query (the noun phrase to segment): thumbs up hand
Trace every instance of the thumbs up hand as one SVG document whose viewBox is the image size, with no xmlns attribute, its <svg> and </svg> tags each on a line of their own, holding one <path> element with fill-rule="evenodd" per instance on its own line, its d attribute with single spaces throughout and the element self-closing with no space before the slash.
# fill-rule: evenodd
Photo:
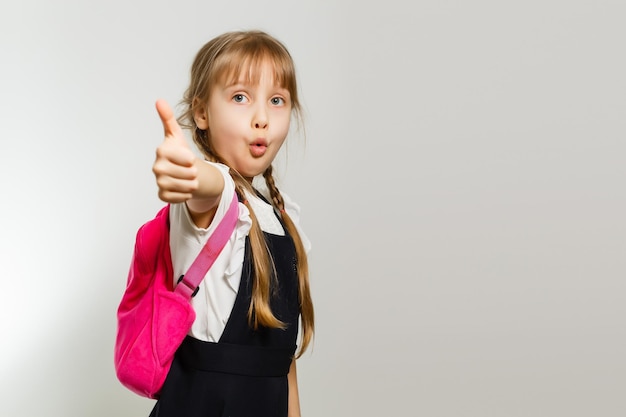
<svg viewBox="0 0 626 417">
<path fill-rule="evenodd" d="M 198 171 L 196 164 L 197 158 L 187 143 L 182 130 L 178 123 L 169 105 L 163 100 L 157 100 L 156 108 L 162 122 L 164 130 L 164 139 L 156 151 L 156 158 L 152 168 L 158 187 L 158 195 L 161 200 L 168 203 L 177 203 L 184 202 L 192 198 L 194 191 L 199 189 Z"/>
</svg>

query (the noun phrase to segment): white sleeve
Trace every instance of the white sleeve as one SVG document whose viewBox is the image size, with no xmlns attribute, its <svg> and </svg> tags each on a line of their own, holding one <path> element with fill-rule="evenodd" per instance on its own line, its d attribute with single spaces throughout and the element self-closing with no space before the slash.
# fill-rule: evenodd
<svg viewBox="0 0 626 417">
<path fill-rule="evenodd" d="M 300 224 L 300 206 L 293 201 L 289 196 L 289 195 L 281 191 L 281 195 L 283 199 L 285 210 L 293 222 L 299 234 L 306 253 L 310 252 L 312 244 L 304 232 Z M 273 207 L 269 213 L 262 213 L 263 208 L 252 198 L 248 197 L 248 199 L 251 204 L 263 231 L 279 234 L 272 230 L 271 226 L 268 224 L 270 219 L 275 217 L 275 216 Z M 254 183 L 255 188 L 268 200 L 271 200 L 270 192 L 265 181 L 257 176 Z M 282 226 L 278 225 L 277 227 L 282 231 Z"/>
<path fill-rule="evenodd" d="M 293 201 L 287 194 L 281 192 L 284 202 L 285 210 L 291 219 L 293 221 L 300 236 L 302 243 L 307 254 L 311 251 L 311 243 L 309 239 L 303 231 L 300 222 L 300 206 Z"/>
</svg>

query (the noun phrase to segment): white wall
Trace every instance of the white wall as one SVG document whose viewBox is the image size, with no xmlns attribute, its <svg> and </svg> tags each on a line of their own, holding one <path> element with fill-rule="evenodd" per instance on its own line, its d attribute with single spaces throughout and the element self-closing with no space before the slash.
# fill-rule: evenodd
<svg viewBox="0 0 626 417">
<path fill-rule="evenodd" d="M 303 205 L 303 223 L 313 241 L 312 282 L 317 311 L 317 336 L 314 349 L 299 362 L 302 407 L 306 416 L 623 416 L 626 367 L 626 221 L 626 152 L 625 3 L 606 0 L 359 2 L 297 2 L 119 1 L 99 2 L 28 0 L 0 5 L 0 115 L 2 126 L 0 157 L 0 280 L 0 416 L 147 416 L 153 402 L 126 391 L 115 379 L 112 362 L 116 308 L 124 288 L 135 230 L 160 208 L 150 168 L 162 131 L 152 103 L 160 96 L 175 104 L 183 92 L 193 54 L 206 40 L 229 29 L 264 28 L 285 42 L 296 60 L 307 117 L 306 147 L 297 136 L 289 145 L 289 160 L 280 159 L 283 188 Z"/>
</svg>

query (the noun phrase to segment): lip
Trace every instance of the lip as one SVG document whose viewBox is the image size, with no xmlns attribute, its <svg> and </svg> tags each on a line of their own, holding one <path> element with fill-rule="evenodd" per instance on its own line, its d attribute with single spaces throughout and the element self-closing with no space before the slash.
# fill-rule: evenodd
<svg viewBox="0 0 626 417">
<path fill-rule="evenodd" d="M 268 145 L 266 140 L 261 138 L 257 139 L 249 145 L 250 150 L 251 154 L 255 157 L 260 157 L 264 155 L 266 153 Z"/>
</svg>

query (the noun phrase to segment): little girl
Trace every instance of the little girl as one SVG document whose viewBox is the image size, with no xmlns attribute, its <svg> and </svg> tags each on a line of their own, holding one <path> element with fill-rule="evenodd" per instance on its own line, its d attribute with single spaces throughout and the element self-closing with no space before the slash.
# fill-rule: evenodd
<svg viewBox="0 0 626 417">
<path fill-rule="evenodd" d="M 153 168 L 161 199 L 170 204 L 170 244 L 174 277 L 184 274 L 227 211 L 234 191 L 240 200 L 237 225 L 228 242 L 202 282 L 192 302 L 197 317 L 188 335 L 178 350 L 151 417 L 223 416 L 240 417 L 300 417 L 295 358 L 303 353 L 311 341 L 314 328 L 313 307 L 309 291 L 307 257 L 309 242 L 298 226 L 299 207 L 278 190 L 272 174 L 272 162 L 287 137 L 292 115 L 300 112 L 294 66 L 291 56 L 281 43 L 263 31 L 228 32 L 211 40 L 197 53 L 191 69 L 191 81 L 183 100 L 184 112 L 177 122 L 167 102 L 157 101 L 156 106 L 165 130 L 165 139 L 159 147 Z M 180 126 L 190 129 L 193 139 L 207 160 L 199 160 L 186 143 Z M 254 189 L 252 179 L 263 175 L 265 186 Z M 301 337 L 297 356 L 296 346 L 300 323 Z"/>
</svg>

